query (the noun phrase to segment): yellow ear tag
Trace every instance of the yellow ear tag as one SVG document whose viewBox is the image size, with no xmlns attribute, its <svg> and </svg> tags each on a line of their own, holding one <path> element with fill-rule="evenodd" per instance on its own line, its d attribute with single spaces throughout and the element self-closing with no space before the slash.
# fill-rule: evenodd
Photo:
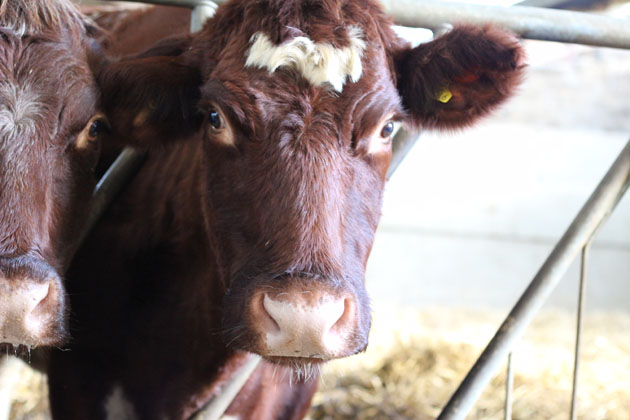
<svg viewBox="0 0 630 420">
<path fill-rule="evenodd" d="M 444 103 L 448 103 L 451 99 L 453 95 L 452 96 L 452 92 L 449 89 L 445 88 L 441 90 L 436 99 L 440 102 Z"/>
</svg>

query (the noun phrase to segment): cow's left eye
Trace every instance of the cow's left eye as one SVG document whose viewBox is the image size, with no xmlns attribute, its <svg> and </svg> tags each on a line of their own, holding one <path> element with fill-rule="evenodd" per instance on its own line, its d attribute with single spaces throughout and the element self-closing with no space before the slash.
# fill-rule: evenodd
<svg viewBox="0 0 630 420">
<path fill-rule="evenodd" d="M 380 134 L 381 137 L 383 142 L 386 143 L 390 141 L 391 141 L 391 137 L 394 131 L 394 124 L 391 120 L 384 125 Z"/>
</svg>

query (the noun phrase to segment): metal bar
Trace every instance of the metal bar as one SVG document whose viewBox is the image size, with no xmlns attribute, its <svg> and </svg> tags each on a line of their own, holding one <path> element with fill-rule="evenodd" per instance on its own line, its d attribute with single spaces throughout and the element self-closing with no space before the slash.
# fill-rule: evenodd
<svg viewBox="0 0 630 420">
<path fill-rule="evenodd" d="M 192 33 L 197 32 L 201 30 L 206 20 L 214 15 L 218 6 L 216 3 L 210 1 L 206 1 L 201 4 L 196 5 L 193 9 L 191 15 L 190 29 Z"/>
<path fill-rule="evenodd" d="M 630 183 L 630 141 L 629 141 L 596 189 L 582 208 L 554 249 L 474 365 L 442 411 L 437 420 L 464 419 L 483 390 L 487 385 L 515 343 L 522 335 L 534 316 L 565 273 L 578 252 L 591 238 L 594 233 L 610 214 Z"/>
<path fill-rule="evenodd" d="M 580 279 L 578 299 L 577 316 L 576 337 L 574 359 L 573 380 L 571 401 L 570 420 L 576 420 L 577 416 L 577 401 L 578 379 L 581 350 L 581 343 L 583 320 L 583 311 L 586 287 L 586 274 L 588 258 L 588 254 L 591 242 L 590 241 L 582 248 L 580 271 Z"/>
<path fill-rule="evenodd" d="M 144 160 L 145 155 L 131 148 L 125 148 L 116 159 L 101 178 L 97 184 L 92 196 L 92 205 L 91 210 L 83 230 L 74 251 L 78 250 L 95 225 L 120 191 L 130 181 L 140 168 Z"/>
<path fill-rule="evenodd" d="M 509 352 L 507 360 L 506 385 L 506 390 L 504 408 L 504 420 L 512 420 L 513 395 L 513 385 L 514 381 L 513 364 L 513 352 Z"/>
<path fill-rule="evenodd" d="M 388 180 L 391 177 L 405 157 L 418 140 L 420 133 L 407 130 L 402 126 L 395 135 L 392 141 L 392 158 L 388 169 L 387 176 Z"/>
<path fill-rule="evenodd" d="M 381 0 L 388 14 L 392 16 L 397 24 L 413 27 L 436 28 L 443 24 L 458 22 L 465 22 L 479 25 L 487 23 L 494 23 L 508 28 L 523 38 L 617 48 L 630 49 L 630 26 L 627 19 L 620 19 L 587 13 L 522 6 L 487 6 L 444 2 L 437 0 Z M 131 1 L 193 8 L 197 5 L 211 3 L 207 0 L 152 0 L 148 1 L 132 0 Z M 222 4 L 227 0 L 216 0 L 215 3 Z"/>
<path fill-rule="evenodd" d="M 464 22 L 477 25 L 492 23 L 500 25 L 511 30 L 523 38 L 583 44 L 588 45 L 630 49 L 630 22 L 626 19 L 619 19 L 586 13 L 521 6 L 509 6 L 503 7 L 453 3 L 436 0 L 382 0 L 386 10 L 394 19 L 396 23 L 406 26 L 432 28 L 445 23 Z"/>
<path fill-rule="evenodd" d="M 219 420 L 223 415 L 249 378 L 258 365 L 261 360 L 261 356 L 250 353 L 247 361 L 230 379 L 222 388 L 222 392 L 213 399 L 195 415 L 189 420 Z"/>
</svg>

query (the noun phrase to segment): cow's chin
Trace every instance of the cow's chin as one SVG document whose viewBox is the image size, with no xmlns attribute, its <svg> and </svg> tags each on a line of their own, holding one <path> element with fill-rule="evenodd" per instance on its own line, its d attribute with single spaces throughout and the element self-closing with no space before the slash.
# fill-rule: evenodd
<svg viewBox="0 0 630 420">
<path fill-rule="evenodd" d="M 274 364 L 280 365 L 288 367 L 302 366 L 313 365 L 321 365 L 327 362 L 332 359 L 327 359 L 311 357 L 296 357 L 274 356 L 263 356 L 265 360 Z"/>
<path fill-rule="evenodd" d="M 321 367 L 329 360 L 318 358 L 296 357 L 286 357 L 273 356 L 269 357 L 264 357 L 264 360 L 278 366 L 283 369 L 286 374 L 290 375 L 291 380 L 297 382 L 306 382 L 312 380 L 318 380 L 321 372 Z"/>
</svg>

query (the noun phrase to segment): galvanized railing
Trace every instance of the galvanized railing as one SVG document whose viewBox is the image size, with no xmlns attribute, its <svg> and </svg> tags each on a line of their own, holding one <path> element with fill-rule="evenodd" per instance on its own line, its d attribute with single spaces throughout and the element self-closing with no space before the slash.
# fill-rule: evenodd
<svg viewBox="0 0 630 420">
<path fill-rule="evenodd" d="M 601 226 L 612 212 L 630 184 L 630 141 L 629 141 L 596 189 L 580 211 L 496 333 L 440 414 L 438 420 L 449 420 L 464 419 L 484 389 L 498 370 L 503 360 L 508 357 L 508 380 L 506 380 L 506 400 L 505 419 L 511 419 L 512 377 L 512 362 L 511 351 L 537 312 L 566 272 L 578 253 L 582 251 L 582 256 L 575 353 L 571 409 L 570 419 L 575 419 L 576 413 L 578 378 L 584 293 L 586 278 L 586 258 L 591 241 Z"/>
<path fill-rule="evenodd" d="M 512 405 L 513 371 L 511 350 L 580 250 L 582 254 L 572 394 L 570 416 L 572 420 L 576 418 L 577 396 L 582 320 L 588 249 L 592 239 L 601 225 L 612 211 L 630 183 L 630 141 L 555 248 L 439 416 L 438 420 L 463 419 L 499 368 L 502 361 L 508 359 L 505 398 L 505 419 L 511 419 Z M 398 24 L 437 30 L 455 22 L 464 22 L 476 24 L 493 23 L 504 26 L 524 38 L 630 49 L 630 23 L 626 20 L 581 13 L 521 6 L 497 7 L 439 2 L 435 0 L 383 0 L 386 9 Z M 101 180 L 94 193 L 96 205 L 88 223 L 91 228 L 109 204 L 140 166 L 143 158 L 142 154 L 127 147 Z M 224 391 L 190 420 L 218 420 L 238 393 L 260 361 L 260 356 L 253 355 L 224 387 Z M 226 0 L 131 0 L 139 2 L 187 7 L 192 8 L 191 31 L 199 30 L 206 19 L 214 14 L 217 4 Z M 394 138 L 392 162 L 388 172 L 388 178 L 393 173 L 417 140 L 419 134 L 400 129 Z"/>
</svg>

